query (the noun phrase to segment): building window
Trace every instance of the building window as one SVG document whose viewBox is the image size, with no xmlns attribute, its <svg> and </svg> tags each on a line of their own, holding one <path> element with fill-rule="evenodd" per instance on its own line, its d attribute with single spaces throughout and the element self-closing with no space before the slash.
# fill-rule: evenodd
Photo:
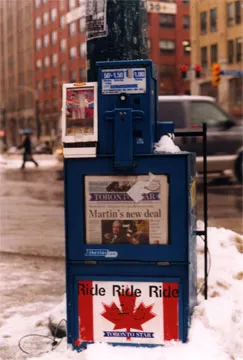
<svg viewBox="0 0 243 360">
<path fill-rule="evenodd" d="M 57 76 L 52 76 L 52 87 L 53 89 L 58 87 L 58 81 Z"/>
<path fill-rule="evenodd" d="M 47 3 L 47 0 L 42 0 L 42 3 L 45 4 Z"/>
<path fill-rule="evenodd" d="M 13 61 L 13 56 L 9 56 L 8 61 L 8 65 L 9 69 L 12 69 L 13 67 L 14 62 Z"/>
<path fill-rule="evenodd" d="M 71 10 L 75 8 L 76 6 L 76 0 L 69 0 L 69 10 Z"/>
<path fill-rule="evenodd" d="M 235 22 L 236 24 L 240 24 L 241 22 L 241 4 L 240 0 L 237 0 L 235 3 Z"/>
<path fill-rule="evenodd" d="M 171 28 L 175 27 L 175 15 L 165 14 L 160 14 L 160 26 L 163 27 L 167 28 Z"/>
<path fill-rule="evenodd" d="M 11 37 L 8 37 L 8 50 L 12 49 L 13 47 L 13 36 L 9 36 Z"/>
<path fill-rule="evenodd" d="M 190 55 L 191 53 L 191 44 L 189 40 L 184 40 L 182 43 L 182 44 L 184 48 L 184 54 L 186 55 Z"/>
<path fill-rule="evenodd" d="M 80 18 L 79 21 L 79 30 L 80 32 L 84 32 L 85 31 L 86 23 L 85 18 Z"/>
<path fill-rule="evenodd" d="M 184 15 L 183 18 L 183 28 L 185 29 L 189 29 L 190 27 L 190 16 L 186 15 Z"/>
<path fill-rule="evenodd" d="M 41 59 L 38 59 L 36 62 L 36 71 L 40 71 L 42 66 L 42 62 Z"/>
<path fill-rule="evenodd" d="M 49 111 L 50 109 L 50 104 L 48 100 L 47 99 L 44 103 L 44 109 L 45 111 Z"/>
<path fill-rule="evenodd" d="M 66 50 L 66 39 L 62 39 L 60 42 L 60 48 L 61 52 L 65 52 Z"/>
<path fill-rule="evenodd" d="M 60 25 L 61 29 L 64 29 L 66 25 L 66 19 L 65 15 L 62 15 L 60 18 Z"/>
<path fill-rule="evenodd" d="M 55 45 L 57 41 L 57 31 L 53 31 L 51 35 L 52 41 L 52 45 Z"/>
<path fill-rule="evenodd" d="M 76 72 L 75 71 L 71 71 L 70 74 L 70 82 L 75 82 L 76 80 Z"/>
<path fill-rule="evenodd" d="M 44 79 L 44 91 L 48 91 L 49 89 L 49 80 L 48 79 Z"/>
<path fill-rule="evenodd" d="M 49 23 L 49 13 L 47 12 L 46 11 L 43 15 L 43 24 L 46 25 Z"/>
<path fill-rule="evenodd" d="M 201 12 L 200 15 L 200 28 L 201 34 L 203 34 L 207 33 L 207 12 Z"/>
<path fill-rule="evenodd" d="M 58 60 L 58 54 L 56 53 L 52 55 L 52 66 L 55 67 L 56 67 Z"/>
<path fill-rule="evenodd" d="M 236 38 L 236 60 L 237 62 L 241 62 L 242 56 L 242 38 L 238 38 L 237 40 Z"/>
<path fill-rule="evenodd" d="M 217 44 L 213 44 L 212 46 L 211 44 L 211 63 L 217 63 L 218 61 L 218 48 Z"/>
<path fill-rule="evenodd" d="M 53 111 L 58 111 L 58 101 L 59 100 L 55 99 L 52 101 L 52 105 Z"/>
<path fill-rule="evenodd" d="M 36 103 L 36 109 L 39 113 L 41 110 L 41 105 L 39 100 L 37 100 Z"/>
<path fill-rule="evenodd" d="M 67 64 L 63 63 L 61 65 L 61 77 L 64 78 L 65 78 L 66 72 L 66 65 Z"/>
<path fill-rule="evenodd" d="M 57 17 L 57 9 L 55 8 L 54 7 L 51 11 L 51 21 L 54 22 L 55 22 L 55 21 Z"/>
<path fill-rule="evenodd" d="M 228 43 L 228 63 L 231 64 L 233 63 L 234 59 L 234 42 L 233 40 L 229 40 Z"/>
<path fill-rule="evenodd" d="M 43 39 L 45 49 L 46 48 L 49 46 L 49 36 L 50 35 L 46 34 Z"/>
<path fill-rule="evenodd" d="M 40 50 L 42 45 L 42 41 L 41 38 L 37 38 L 36 41 L 36 51 L 39 51 Z"/>
<path fill-rule="evenodd" d="M 44 59 L 44 67 L 47 68 L 48 68 L 50 64 L 50 60 L 48 56 L 47 55 Z"/>
<path fill-rule="evenodd" d="M 23 73 L 19 73 L 18 76 L 18 80 L 19 84 L 23 84 L 24 82 L 24 73 L 22 72 Z"/>
<path fill-rule="evenodd" d="M 207 57 L 207 47 L 202 47 L 201 50 L 201 63 L 203 68 L 207 68 L 208 64 Z"/>
<path fill-rule="evenodd" d="M 80 79 L 79 80 L 83 82 L 87 81 L 86 80 L 86 69 L 84 68 L 82 68 L 79 70 L 80 74 Z"/>
<path fill-rule="evenodd" d="M 217 31 L 217 9 L 215 8 L 213 9 L 211 9 L 210 12 L 210 31 L 213 32 Z"/>
<path fill-rule="evenodd" d="M 38 29 L 41 27 L 41 17 L 37 17 L 35 21 L 35 28 Z"/>
<path fill-rule="evenodd" d="M 160 54 L 171 54 L 175 52 L 175 41 L 173 40 L 160 40 L 159 44 L 160 50 Z"/>
<path fill-rule="evenodd" d="M 69 36 L 74 36 L 76 32 L 76 22 L 73 22 L 69 24 Z"/>
<path fill-rule="evenodd" d="M 35 0 L 35 8 L 39 8 L 41 4 L 41 0 Z"/>
<path fill-rule="evenodd" d="M 228 3 L 227 6 L 227 26 L 230 27 L 234 25 L 234 20 L 233 7 L 233 3 Z"/>
<path fill-rule="evenodd" d="M 65 10 L 65 5 L 66 1 L 64 0 L 59 0 L 59 9 L 62 10 L 60 11 Z"/>
<path fill-rule="evenodd" d="M 71 47 L 70 50 L 70 59 L 75 59 L 77 56 L 77 51 L 76 47 Z"/>
<path fill-rule="evenodd" d="M 36 84 L 36 89 L 37 91 L 41 91 L 41 81 L 37 81 Z"/>
<path fill-rule="evenodd" d="M 86 43 L 82 43 L 81 45 L 80 43 L 80 57 L 85 57 L 86 55 Z"/>
</svg>

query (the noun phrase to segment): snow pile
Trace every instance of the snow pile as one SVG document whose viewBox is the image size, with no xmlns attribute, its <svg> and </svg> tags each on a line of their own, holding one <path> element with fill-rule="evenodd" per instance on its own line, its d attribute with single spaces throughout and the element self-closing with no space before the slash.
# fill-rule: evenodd
<svg viewBox="0 0 243 360">
<path fill-rule="evenodd" d="M 29 357 L 33 360 L 122 360 L 170 360 L 176 359 L 187 360 L 243 360 L 243 236 L 222 228 L 208 228 L 208 240 L 211 259 L 211 269 L 209 274 L 208 287 L 209 300 L 205 301 L 203 297 L 203 290 L 198 296 L 198 305 L 195 309 L 189 334 L 189 340 L 186 345 L 179 342 L 171 342 L 162 347 L 149 348 L 112 346 L 104 343 L 96 343 L 88 346 L 87 350 L 79 353 L 67 348 L 66 339 L 61 340 L 60 344 L 54 351 L 38 356 L 42 349 L 40 343 L 35 357 Z M 5 324 L 0 330 L 0 334 L 4 337 L 11 334 L 11 338 L 7 340 L 10 346 L 15 339 L 29 333 L 34 333 L 49 329 L 50 322 L 57 324 L 65 315 L 65 299 L 60 305 L 47 315 L 46 313 L 30 318 L 24 318 L 11 317 L 5 320 Z M 198 262 L 198 288 L 202 290 L 203 278 L 203 252 L 204 244 L 199 236 L 197 240 Z M 17 359 L 26 359 L 18 354 Z M 25 322 L 29 326 L 22 327 Z M 40 322 L 40 318 L 45 319 Z"/>
<path fill-rule="evenodd" d="M 172 138 L 167 135 L 165 135 L 161 137 L 158 143 L 155 143 L 154 152 L 157 153 L 163 152 L 168 153 L 177 153 L 181 151 L 179 147 L 175 145 L 174 140 L 173 142 Z"/>
<path fill-rule="evenodd" d="M 3 156 L 3 155 L 0 154 L 0 165 L 6 165 L 7 164 L 6 160 Z"/>
</svg>

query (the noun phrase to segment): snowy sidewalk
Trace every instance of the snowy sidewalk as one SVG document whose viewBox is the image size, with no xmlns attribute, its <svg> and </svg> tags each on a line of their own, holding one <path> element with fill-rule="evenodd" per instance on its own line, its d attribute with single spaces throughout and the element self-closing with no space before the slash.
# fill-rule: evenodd
<svg viewBox="0 0 243 360">
<path fill-rule="evenodd" d="M 45 265 L 38 262 L 27 262 L 21 266 L 17 262 L 14 269 L 12 263 L 3 265 L 3 283 L 5 287 L 3 293 L 10 297 L 18 296 L 18 287 L 20 290 L 19 295 L 26 296 L 26 301 L 22 300 L 22 306 L 16 306 L 13 298 L 11 307 L 5 310 L 0 329 L 2 348 L 3 360 L 27 359 L 56 360 L 145 360 L 203 360 L 243 360 L 243 271 L 242 267 L 243 261 L 243 237 L 229 230 L 209 228 L 209 248 L 212 262 L 209 277 L 209 298 L 206 302 L 200 293 L 198 297 L 198 305 L 195 309 L 189 334 L 189 342 L 185 344 L 172 342 L 163 347 L 149 348 L 113 347 L 106 344 L 90 344 L 85 352 L 77 353 L 67 349 L 66 337 L 55 350 L 51 351 L 51 339 L 30 337 L 28 343 L 22 342 L 26 349 L 31 349 L 33 356 L 22 354 L 17 345 L 20 338 L 29 334 L 37 334 L 51 336 L 48 326 L 50 319 L 56 323 L 65 317 L 65 302 L 62 297 L 64 273 L 55 265 L 51 271 L 45 271 Z M 203 281 L 203 242 L 198 238 L 198 284 L 200 288 Z M 29 292 L 38 290 L 34 300 Z M 50 293 L 52 283 L 58 290 Z M 47 294 L 47 299 L 42 298 L 45 290 Z M 7 273 L 13 268 L 13 274 Z M 60 288 L 57 287 L 59 280 Z"/>
</svg>

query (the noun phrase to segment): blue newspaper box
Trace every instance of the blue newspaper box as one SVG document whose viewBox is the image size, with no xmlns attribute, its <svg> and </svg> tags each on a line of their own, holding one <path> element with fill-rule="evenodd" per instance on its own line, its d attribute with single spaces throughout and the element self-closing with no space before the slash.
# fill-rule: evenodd
<svg viewBox="0 0 243 360">
<path fill-rule="evenodd" d="M 162 345 L 171 340 L 187 341 L 191 313 L 196 302 L 195 203 L 195 156 L 189 152 L 167 153 L 153 153 L 154 143 L 160 139 L 161 135 L 173 132 L 173 123 L 157 124 L 157 70 L 150 60 L 132 61 L 102 62 L 98 63 L 98 83 L 65 84 L 63 94 L 63 125 L 65 189 L 66 266 L 67 302 L 67 340 L 78 351 L 91 342 L 105 342 L 113 344 L 154 346 Z"/>
</svg>

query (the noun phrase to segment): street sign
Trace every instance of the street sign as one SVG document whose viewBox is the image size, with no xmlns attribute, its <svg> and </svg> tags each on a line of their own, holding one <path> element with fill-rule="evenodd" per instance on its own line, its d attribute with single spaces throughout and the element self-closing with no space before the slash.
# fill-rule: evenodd
<svg viewBox="0 0 243 360">
<path fill-rule="evenodd" d="M 169 3 L 163 2 L 161 3 L 153 1 L 148 1 L 147 4 L 147 11 L 150 13 L 155 13 L 172 14 L 176 14 L 177 10 L 177 5 L 173 3 Z"/>
<path fill-rule="evenodd" d="M 229 76 L 239 77 L 243 77 L 243 71 L 237 70 L 223 70 L 219 73 L 222 75 Z"/>
<path fill-rule="evenodd" d="M 102 94 L 118 94 L 122 93 L 137 94 L 146 92 L 146 68 L 141 68 L 127 69 L 116 69 L 102 70 Z"/>
</svg>

